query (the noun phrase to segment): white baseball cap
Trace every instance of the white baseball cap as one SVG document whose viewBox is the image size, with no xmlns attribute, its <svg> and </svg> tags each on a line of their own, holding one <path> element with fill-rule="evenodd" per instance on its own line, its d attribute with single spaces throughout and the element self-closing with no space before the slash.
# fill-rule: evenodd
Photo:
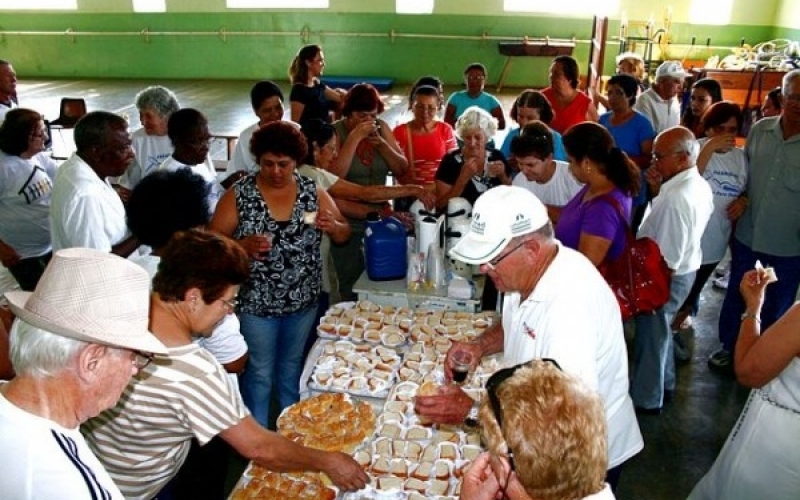
<svg viewBox="0 0 800 500">
<path fill-rule="evenodd" d="M 545 226 L 549 220 L 546 208 L 536 196 L 526 189 L 514 186 L 503 185 L 490 189 L 478 198 L 473 208 L 470 230 L 449 252 L 451 258 L 475 265 L 483 264 L 493 259 L 505 248 L 512 238 L 533 232 Z"/>
<path fill-rule="evenodd" d="M 680 61 L 674 60 L 667 60 L 657 67 L 655 78 L 657 80 L 663 77 L 682 79 L 690 75 L 685 70 Z"/>
</svg>

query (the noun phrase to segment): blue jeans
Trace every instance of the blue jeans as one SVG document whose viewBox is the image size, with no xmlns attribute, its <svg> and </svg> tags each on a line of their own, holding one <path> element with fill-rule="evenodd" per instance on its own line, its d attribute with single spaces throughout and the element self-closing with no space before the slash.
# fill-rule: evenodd
<svg viewBox="0 0 800 500">
<path fill-rule="evenodd" d="M 747 246 L 734 238 L 731 244 L 731 261 L 729 285 L 721 308 L 719 322 L 719 338 L 725 350 L 732 353 L 738 337 L 741 315 L 744 311 L 745 305 L 740 293 L 739 288 L 743 275 L 749 270 L 754 268 L 755 260 L 760 260 L 765 267 L 770 266 L 774 269 L 779 280 L 767 286 L 764 303 L 761 313 L 761 332 L 765 330 L 786 312 L 794 303 L 800 282 L 800 256 L 794 257 L 781 257 L 753 251 Z"/>
<path fill-rule="evenodd" d="M 265 317 L 248 314 L 240 314 L 241 332 L 249 348 L 249 359 L 247 367 L 241 377 L 241 390 L 244 402 L 257 422 L 266 428 L 270 420 L 269 413 L 273 382 L 276 386 L 279 405 L 281 410 L 299 401 L 299 384 L 304 362 L 303 350 L 311 327 L 316 317 L 317 306 L 316 301 L 313 305 L 289 315 L 277 317 Z"/>
<path fill-rule="evenodd" d="M 663 407 L 664 390 L 674 390 L 676 381 L 675 376 L 674 347 L 671 331 L 671 324 L 679 307 L 683 304 L 694 282 L 696 273 L 691 272 L 677 276 L 673 276 L 670 282 L 670 296 L 667 303 L 652 314 L 642 314 L 635 317 L 634 357 L 630 392 L 634 405 L 640 408 L 651 409 Z"/>
</svg>

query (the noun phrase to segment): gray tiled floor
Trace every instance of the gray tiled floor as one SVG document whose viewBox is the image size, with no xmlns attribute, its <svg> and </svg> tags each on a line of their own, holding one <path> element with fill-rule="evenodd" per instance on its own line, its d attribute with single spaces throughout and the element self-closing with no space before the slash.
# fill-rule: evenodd
<svg viewBox="0 0 800 500">
<path fill-rule="evenodd" d="M 706 358 L 717 346 L 716 319 L 724 293 L 709 286 L 703 293 L 701 310 L 693 331 L 683 332 L 693 349 L 691 362 L 678 368 L 678 386 L 674 401 L 668 404 L 660 417 L 640 417 L 640 425 L 645 438 L 645 450 L 630 462 L 623 473 L 617 497 L 621 500 L 670 500 L 684 498 L 709 467 L 720 449 L 744 402 L 747 392 L 732 380 L 710 373 L 705 362 Z M 237 136 L 240 131 L 255 120 L 249 103 L 250 81 L 198 81 L 62 80 L 32 81 L 23 79 L 18 87 L 21 105 L 39 110 L 50 119 L 57 117 L 60 97 L 85 97 L 89 110 L 104 109 L 129 115 L 133 129 L 139 127 L 133 100 L 136 93 L 147 85 L 160 83 L 177 92 L 183 106 L 196 107 L 208 116 L 212 133 Z M 392 125 L 405 118 L 407 86 L 384 93 L 387 109 L 383 117 Z M 505 109 L 509 109 L 516 91 L 510 88 L 500 97 Z M 224 142 L 220 141 L 212 152 L 216 159 L 224 155 Z M 282 81 L 282 88 L 288 92 L 288 83 Z"/>
</svg>

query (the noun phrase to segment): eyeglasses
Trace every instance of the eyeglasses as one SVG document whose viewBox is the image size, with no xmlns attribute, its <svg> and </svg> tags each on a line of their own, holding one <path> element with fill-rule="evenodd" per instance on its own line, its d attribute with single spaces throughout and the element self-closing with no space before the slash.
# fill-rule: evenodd
<svg viewBox="0 0 800 500">
<path fill-rule="evenodd" d="M 501 433 L 504 438 L 503 425 L 503 414 L 497 391 L 502 384 L 511 377 L 521 368 L 531 366 L 532 362 L 528 362 L 519 364 L 512 367 L 506 368 L 499 370 L 489 377 L 485 385 L 486 392 L 488 399 L 490 408 Z M 514 454 L 508 443 L 506 443 L 510 468 L 509 477 L 511 472 L 515 471 Z M 549 363 L 561 370 L 560 366 L 555 360 L 548 358 L 543 358 L 540 360 Z"/>
<path fill-rule="evenodd" d="M 133 351 L 134 355 L 132 362 L 135 367 L 139 370 L 143 369 L 151 363 L 153 359 L 153 355 L 149 353 L 145 353 L 138 351 Z"/>
<path fill-rule="evenodd" d="M 502 261 L 512 254 L 526 243 L 526 240 L 514 246 L 510 251 L 503 255 L 495 259 L 484 264 L 490 271 L 495 271 L 497 267 Z"/>
<path fill-rule="evenodd" d="M 237 299 L 225 299 L 221 298 L 219 299 L 223 304 L 223 305 L 227 307 L 232 314 L 235 311 L 238 304 L 239 303 Z"/>
<path fill-rule="evenodd" d="M 663 159 L 668 157 L 681 155 L 687 153 L 684 151 L 677 151 L 675 152 L 667 153 L 663 153 L 653 152 L 651 156 L 652 160 L 652 161 L 657 162 Z"/>
<path fill-rule="evenodd" d="M 486 79 L 487 78 L 483 75 L 468 75 L 467 78 L 467 80 L 476 81 L 482 81 Z"/>
</svg>

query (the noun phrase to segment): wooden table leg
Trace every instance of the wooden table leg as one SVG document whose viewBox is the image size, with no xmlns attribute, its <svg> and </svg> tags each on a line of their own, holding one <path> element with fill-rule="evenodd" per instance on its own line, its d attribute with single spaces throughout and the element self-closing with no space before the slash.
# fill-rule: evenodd
<svg viewBox="0 0 800 500">
<path fill-rule="evenodd" d="M 500 92 L 503 86 L 505 78 L 510 67 L 511 60 L 512 60 L 511 56 L 506 56 L 506 60 L 496 87 L 496 92 Z"/>
</svg>

